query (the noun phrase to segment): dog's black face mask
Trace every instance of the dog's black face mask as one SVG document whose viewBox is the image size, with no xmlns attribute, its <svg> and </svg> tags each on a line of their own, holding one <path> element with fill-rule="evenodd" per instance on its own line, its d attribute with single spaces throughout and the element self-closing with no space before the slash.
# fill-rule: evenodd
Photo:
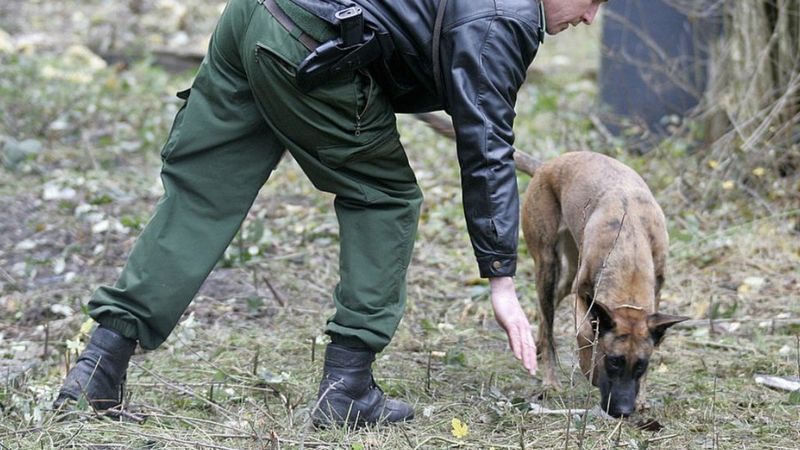
<svg viewBox="0 0 800 450">
<path fill-rule="evenodd" d="M 635 411 L 641 380 L 646 372 L 652 352 L 662 342 L 666 329 L 687 318 L 656 313 L 648 315 L 640 309 L 627 307 L 626 312 L 620 312 L 621 307 L 613 310 L 598 302 L 589 303 L 589 314 L 594 334 L 598 337 L 592 382 L 600 389 L 602 409 L 614 417 L 628 417 Z"/>
<path fill-rule="evenodd" d="M 637 358 L 631 362 L 625 355 L 606 355 L 599 376 L 598 384 L 601 394 L 601 408 L 610 415 L 616 417 L 628 417 L 635 411 L 635 403 L 640 387 L 640 381 L 647 369 L 649 359 Z"/>
</svg>

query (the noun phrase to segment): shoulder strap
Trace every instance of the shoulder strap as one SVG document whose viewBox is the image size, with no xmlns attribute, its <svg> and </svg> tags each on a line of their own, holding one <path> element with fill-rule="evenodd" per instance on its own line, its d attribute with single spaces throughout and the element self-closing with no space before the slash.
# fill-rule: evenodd
<svg viewBox="0 0 800 450">
<path fill-rule="evenodd" d="M 443 90 L 443 86 L 440 57 L 440 49 L 441 37 L 444 15 L 448 1 L 449 0 L 439 0 L 436 17 L 434 25 L 432 40 L 432 66 L 436 90 L 438 95 L 443 98 L 444 94 Z"/>
</svg>

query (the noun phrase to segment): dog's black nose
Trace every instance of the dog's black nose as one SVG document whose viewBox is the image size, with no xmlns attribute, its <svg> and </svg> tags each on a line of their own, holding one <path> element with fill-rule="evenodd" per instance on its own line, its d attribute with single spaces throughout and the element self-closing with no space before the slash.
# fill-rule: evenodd
<svg viewBox="0 0 800 450">
<path fill-rule="evenodd" d="M 612 405 L 608 413 L 612 416 L 617 417 L 622 417 L 626 418 L 633 414 L 634 410 L 634 405 Z"/>
</svg>

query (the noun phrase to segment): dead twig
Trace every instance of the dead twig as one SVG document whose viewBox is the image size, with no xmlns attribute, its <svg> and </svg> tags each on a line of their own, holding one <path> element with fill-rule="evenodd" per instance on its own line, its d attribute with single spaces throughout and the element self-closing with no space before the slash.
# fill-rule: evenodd
<svg viewBox="0 0 800 450">
<path fill-rule="evenodd" d="M 756 323 L 761 327 L 786 327 L 796 325 L 800 325 L 800 319 L 796 318 L 774 319 L 752 318 L 743 318 L 739 319 L 713 319 L 713 325 L 721 325 L 737 323 L 747 324 L 748 323 Z M 696 320 L 690 320 L 674 325 L 674 329 L 691 329 L 707 327 L 710 319 L 698 319 Z"/>
<path fill-rule="evenodd" d="M 608 144 L 613 144 L 616 140 L 612 133 L 608 129 L 602 122 L 598 115 L 594 113 L 589 115 L 590 120 L 594 126 Z"/>
<path fill-rule="evenodd" d="M 679 434 L 671 434 L 669 435 L 659 436 L 657 437 L 650 438 L 645 442 L 652 443 L 657 442 L 674 438 L 679 436 Z"/>
<path fill-rule="evenodd" d="M 760 354 L 761 352 L 754 348 L 747 347 L 727 344 L 711 341 L 690 340 L 686 342 L 692 345 L 708 347 L 717 348 L 741 352 L 746 352 L 756 354 Z"/>
<path fill-rule="evenodd" d="M 7 279 L 13 288 L 16 289 L 21 292 L 25 292 L 24 291 L 21 285 L 6 271 L 1 267 L 0 268 L 0 275 Z"/>
<path fill-rule="evenodd" d="M 231 412 L 219 405 L 196 393 L 195 392 L 180 385 L 172 382 L 165 377 L 133 361 L 130 364 L 139 369 L 152 376 L 164 384 L 174 389 L 206 404 L 207 405 L 223 414 L 229 420 L 234 418 Z"/>
<path fill-rule="evenodd" d="M 285 298 L 286 297 L 275 288 L 266 276 L 262 276 L 262 280 L 263 280 L 274 297 L 281 307 L 285 308 L 288 303 Z"/>
<path fill-rule="evenodd" d="M 757 384 L 766 386 L 775 389 L 793 392 L 800 390 L 800 377 L 783 377 L 768 375 L 758 374 L 754 376 L 754 380 Z"/>
<path fill-rule="evenodd" d="M 586 409 L 549 409 L 536 404 L 531 403 L 530 406 L 533 408 L 527 413 L 535 415 L 559 415 L 584 414 L 590 410 Z"/>
</svg>

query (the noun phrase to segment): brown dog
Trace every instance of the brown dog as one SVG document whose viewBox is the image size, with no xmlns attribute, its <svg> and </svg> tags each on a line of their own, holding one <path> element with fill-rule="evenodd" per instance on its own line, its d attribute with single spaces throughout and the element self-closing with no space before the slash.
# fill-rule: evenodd
<svg viewBox="0 0 800 450">
<path fill-rule="evenodd" d="M 658 313 L 659 295 L 664 279 L 668 240 L 663 213 L 646 184 L 636 172 L 610 157 L 590 152 L 566 153 L 538 167 L 516 154 L 518 169 L 531 173 L 533 177 L 526 192 L 522 212 L 522 227 L 527 246 L 535 261 L 537 290 L 541 315 L 538 342 L 546 386 L 561 387 L 554 370 L 557 362 L 553 333 L 554 312 L 559 301 L 568 294 L 574 294 L 574 314 L 581 370 L 601 392 L 601 407 L 612 416 L 628 416 L 634 411 L 642 377 L 645 373 L 653 350 L 660 344 L 667 328 L 688 318 Z"/>
</svg>

